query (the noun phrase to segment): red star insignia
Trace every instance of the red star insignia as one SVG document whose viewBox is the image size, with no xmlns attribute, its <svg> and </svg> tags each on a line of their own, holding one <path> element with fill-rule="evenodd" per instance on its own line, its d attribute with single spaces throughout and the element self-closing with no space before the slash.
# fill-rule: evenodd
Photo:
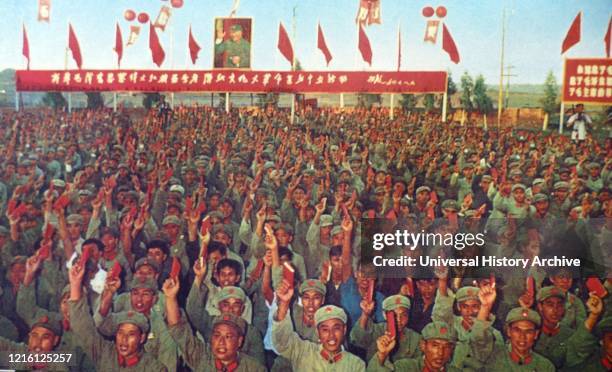
<svg viewBox="0 0 612 372">
<path fill-rule="evenodd" d="M 229 315 L 225 314 L 223 317 L 223 320 L 230 320 L 230 319 Z"/>
<path fill-rule="evenodd" d="M 133 317 L 134 316 L 134 312 L 130 311 L 128 311 L 127 316 L 129 317 Z"/>
<path fill-rule="evenodd" d="M 325 309 L 326 313 L 327 311 L 328 313 L 333 311 L 333 308 L 330 306 L 329 306 Z"/>
<path fill-rule="evenodd" d="M 398 304 L 399 305 L 402 301 L 403 300 L 399 297 L 395 299 L 395 304 Z"/>
<path fill-rule="evenodd" d="M 231 294 L 235 293 L 234 292 L 234 290 L 235 289 L 232 288 L 228 289 L 228 293 Z"/>
<path fill-rule="evenodd" d="M 472 289 L 468 289 L 467 291 L 467 295 L 470 296 L 474 295 L 473 294 L 473 290 Z"/>
<path fill-rule="evenodd" d="M 312 287 L 313 286 L 315 286 L 315 282 L 312 280 L 311 279 L 308 283 L 308 285 Z"/>
<path fill-rule="evenodd" d="M 527 310 L 523 310 L 522 315 L 523 317 L 527 317 L 528 315 L 528 311 Z"/>
<path fill-rule="evenodd" d="M 447 333 L 447 329 L 446 327 L 442 327 L 441 329 L 440 327 L 440 334 L 444 335 L 445 334 Z"/>
<path fill-rule="evenodd" d="M 49 320 L 48 316 L 44 315 L 46 316 L 42 316 L 39 321 L 41 323 L 48 323 L 49 321 Z"/>
</svg>

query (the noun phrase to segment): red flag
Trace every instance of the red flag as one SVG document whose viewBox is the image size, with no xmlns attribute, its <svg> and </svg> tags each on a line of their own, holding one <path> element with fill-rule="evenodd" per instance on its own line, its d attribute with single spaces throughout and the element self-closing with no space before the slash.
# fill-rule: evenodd
<svg viewBox="0 0 612 372">
<path fill-rule="evenodd" d="M 364 61 L 369 63 L 370 67 L 372 63 L 372 52 L 370 43 L 368 38 L 363 28 L 360 23 L 359 28 L 359 38 L 358 47 L 361 53 L 362 57 Z"/>
<path fill-rule="evenodd" d="M 117 22 L 116 27 L 116 36 L 115 45 L 114 49 L 117 54 L 118 61 L 117 59 L 118 68 L 120 65 L 123 53 L 123 46 L 121 30 L 119 25 Z"/>
<path fill-rule="evenodd" d="M 279 25 L 278 49 L 285 58 L 293 65 L 294 54 L 291 41 L 281 21 Z"/>
<path fill-rule="evenodd" d="M 609 22 L 608 28 L 606 34 L 604 38 L 606 54 L 606 57 L 609 58 L 611 57 L 611 53 L 612 25 L 612 17 Z"/>
<path fill-rule="evenodd" d="M 38 9 L 38 21 L 44 21 L 49 22 L 50 20 L 50 14 L 51 0 L 39 0 Z"/>
<path fill-rule="evenodd" d="M 563 41 L 562 47 L 561 54 L 563 54 L 573 46 L 580 41 L 581 33 L 581 12 L 579 12 L 572 23 Z"/>
<path fill-rule="evenodd" d="M 193 36 L 191 27 L 190 25 L 189 32 L 189 48 L 191 59 L 193 64 L 195 64 L 198 57 L 198 54 L 201 49 L 201 48 Z"/>
<path fill-rule="evenodd" d="M 445 24 L 443 24 L 443 35 L 442 46 L 443 50 L 449 54 L 451 61 L 455 63 L 455 64 L 459 63 L 460 59 L 459 53 L 457 49 L 456 45 L 452 37 Z"/>
<path fill-rule="evenodd" d="M 320 27 L 320 23 L 318 26 L 318 35 L 317 46 L 321 51 L 324 55 L 326 60 L 326 64 L 329 65 L 329 63 L 332 59 L 332 56 L 327 46 L 321 26 Z"/>
<path fill-rule="evenodd" d="M 82 57 L 78 40 L 74 31 L 71 24 L 69 24 L 69 33 L 68 48 L 71 50 L 73 58 L 79 69 L 81 68 L 82 64 Z"/>
<path fill-rule="evenodd" d="M 28 60 L 27 66 L 27 70 L 31 69 L 30 68 L 30 58 L 29 43 L 27 34 L 25 26 L 25 24 L 23 24 L 23 42 L 22 53 L 24 57 Z"/>
<path fill-rule="evenodd" d="M 401 60 L 402 56 L 401 51 L 401 29 L 398 25 L 398 54 L 397 67 L 397 71 L 400 71 L 401 67 Z"/>
<path fill-rule="evenodd" d="M 151 51 L 153 61 L 159 68 L 163 62 L 165 58 L 165 53 L 157 35 L 155 28 L 152 23 L 150 23 L 149 38 L 149 47 Z"/>
</svg>

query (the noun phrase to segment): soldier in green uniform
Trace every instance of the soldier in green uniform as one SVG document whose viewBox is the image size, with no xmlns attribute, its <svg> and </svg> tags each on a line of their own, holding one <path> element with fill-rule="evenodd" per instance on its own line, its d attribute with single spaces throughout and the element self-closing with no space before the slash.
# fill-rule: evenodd
<svg viewBox="0 0 612 372">
<path fill-rule="evenodd" d="M 164 281 L 163 290 L 166 297 L 166 309 L 168 326 L 170 333 L 181 351 L 188 366 L 195 371 L 256 372 L 266 371 L 265 367 L 255 359 L 239 351 L 244 339 L 246 322 L 241 318 L 230 313 L 225 313 L 215 318 L 212 322 L 212 328 L 210 340 L 210 345 L 202 341 L 194 336 L 185 315 L 181 313 L 177 298 L 180 284 L 172 279 Z"/>
<path fill-rule="evenodd" d="M 566 369 L 569 371 L 599 372 L 612 371 L 612 316 L 609 315 L 599 322 L 595 330 L 597 338 L 594 337 L 590 340 L 593 347 L 593 352 L 588 356 L 584 362 L 571 369 Z"/>
<path fill-rule="evenodd" d="M 294 291 L 293 285 L 284 280 L 276 290 L 278 306 L 272 325 L 272 339 L 274 347 L 280 354 L 291 361 L 293 371 L 336 371 L 357 372 L 365 370 L 365 363 L 356 356 L 343 349 L 347 328 L 347 315 L 342 309 L 332 305 L 327 305 L 318 309 L 315 314 L 315 323 L 320 344 L 301 339 L 293 330 L 289 308 Z"/>
<path fill-rule="evenodd" d="M 383 302 L 383 311 L 393 311 L 397 320 L 397 324 L 399 345 L 388 356 L 390 361 L 393 362 L 406 358 L 415 358 L 421 355 L 419 344 L 421 338 L 418 333 L 408 328 L 409 316 L 411 304 L 408 297 L 401 295 L 394 295 L 386 298 Z M 362 311 L 359 321 L 355 323 L 350 334 L 350 340 L 352 344 L 367 350 L 366 360 L 370 360 L 376 352 L 376 340 L 384 334 L 387 326 L 386 322 L 384 323 L 373 323 L 369 315 L 374 311 L 375 305 L 375 301 L 362 300 L 360 304 Z"/>
<path fill-rule="evenodd" d="M 393 364 L 389 359 L 389 355 L 395 347 L 397 340 L 391 338 L 388 334 L 384 334 L 378 338 L 376 344 L 377 350 L 377 354 L 369 360 L 367 371 L 375 372 L 384 371 L 422 371 L 426 372 L 433 371 L 458 372 L 462 370 L 449 364 L 452 357 L 456 339 L 451 327 L 443 322 L 432 322 L 424 327 L 422 333 L 422 339 L 419 343 L 420 350 L 424 356 L 396 360 Z"/>
<path fill-rule="evenodd" d="M 69 304 L 71 325 L 78 336 L 85 351 L 92 359 L 98 371 L 145 371 L 149 372 L 160 371 L 167 371 L 167 368 L 152 355 L 143 350 L 143 346 L 147 338 L 149 327 L 148 319 L 142 314 L 131 311 L 121 313 L 116 321 L 117 327 L 113 330 L 114 342 L 107 341 L 99 334 L 93 331 L 95 327 L 94 322 L 90 314 L 89 306 L 82 292 L 83 288 L 82 283 L 85 270 L 80 264 L 76 262 L 69 271 L 70 291 L 70 297 Z"/>
<path fill-rule="evenodd" d="M 217 39 L 215 43 L 215 55 L 226 53 L 226 56 L 221 67 L 232 68 L 250 68 L 250 49 L 251 47 L 249 42 L 243 38 L 243 30 L 242 26 L 238 24 L 233 24 L 230 29 L 230 38 L 224 41 L 225 32 L 221 32 L 217 34 Z"/>
</svg>

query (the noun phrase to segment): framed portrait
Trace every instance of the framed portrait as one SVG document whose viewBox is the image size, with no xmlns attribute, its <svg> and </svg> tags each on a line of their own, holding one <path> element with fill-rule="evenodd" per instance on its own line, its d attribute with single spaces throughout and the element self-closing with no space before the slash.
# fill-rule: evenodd
<svg viewBox="0 0 612 372">
<path fill-rule="evenodd" d="M 214 55 L 213 67 L 217 69 L 251 69 L 252 45 L 252 18 L 237 18 L 217 17 L 214 21 Z"/>
</svg>

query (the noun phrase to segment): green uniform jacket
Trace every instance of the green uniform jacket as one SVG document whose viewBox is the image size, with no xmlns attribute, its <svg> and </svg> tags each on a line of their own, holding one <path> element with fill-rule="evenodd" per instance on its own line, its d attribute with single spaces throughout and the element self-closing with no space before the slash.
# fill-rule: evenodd
<svg viewBox="0 0 612 372">
<path fill-rule="evenodd" d="M 582 324 L 575 331 L 566 326 L 562 325 L 558 334 L 551 336 L 541 332 L 535 345 L 534 350 L 548 359 L 558 368 L 566 368 L 579 365 L 595 348 L 595 344 L 592 340 L 592 336 Z"/>
<path fill-rule="evenodd" d="M 75 334 L 79 337 L 80 343 L 85 351 L 95 363 L 96 370 L 108 372 L 117 371 L 144 371 L 148 372 L 167 371 L 167 368 L 151 355 L 145 352 L 142 355 L 140 360 L 137 365 L 125 368 L 120 367 L 118 360 L 118 356 L 114 342 L 107 341 L 95 331 L 95 326 L 85 299 L 82 298 L 78 301 L 69 301 L 71 325 Z"/>
<path fill-rule="evenodd" d="M 535 352 L 531 353 L 532 361 L 528 364 L 520 364 L 513 361 L 510 356 L 509 346 L 503 346 L 495 345 L 494 350 L 488 362 L 485 366 L 485 371 L 496 372 L 516 371 L 551 372 L 555 372 L 555 367 L 549 360 Z"/>
<path fill-rule="evenodd" d="M 375 323 L 369 318 L 365 329 L 362 328 L 359 322 L 356 322 L 350 333 L 350 342 L 356 346 L 360 347 L 367 350 L 366 360 L 370 360 L 377 352 L 376 342 L 378 338 L 384 334 L 386 329 L 386 323 Z M 404 331 L 403 337 L 399 340 L 399 344 L 389 356 L 390 362 L 394 362 L 401 359 L 416 358 L 422 355 L 419 345 L 421 339 L 421 335 L 414 331 L 406 327 Z"/>
<path fill-rule="evenodd" d="M 197 372 L 217 372 L 214 355 L 210 351 L 210 346 L 194 336 L 191 329 L 188 325 L 183 314 L 183 316 L 178 324 L 169 327 L 169 332 L 183 354 L 186 364 L 193 370 Z M 243 353 L 238 352 L 238 367 L 234 372 L 265 372 L 266 368 L 255 359 Z"/>
<path fill-rule="evenodd" d="M 236 67 L 243 68 L 250 68 L 250 43 L 244 39 L 242 39 L 238 42 L 228 39 L 219 44 L 215 45 L 215 55 L 226 52 L 227 56 L 223 67 L 236 68 Z M 234 56 L 240 57 L 239 65 L 234 64 L 232 60 Z"/>
<path fill-rule="evenodd" d="M 332 371 L 339 371 L 354 372 L 365 371 L 365 363 L 358 357 L 346 351 L 342 351 L 342 356 L 340 360 L 335 363 L 331 364 L 321 356 L 322 345 L 302 339 L 293 330 L 290 318 L 288 315 L 281 321 L 274 321 L 272 325 L 272 339 L 275 349 L 284 357 L 290 360 L 294 371 L 315 371 L 319 372 Z"/>
<path fill-rule="evenodd" d="M 401 359 L 396 361 L 392 363 L 386 358 L 384 365 L 380 365 L 379 360 L 375 354 L 370 360 L 367 367 L 368 372 L 400 371 L 410 371 L 419 372 L 423 371 L 424 365 L 424 357 L 405 359 Z M 447 365 L 444 370 L 444 372 L 459 372 L 463 370 L 454 367 L 450 365 Z"/>
<path fill-rule="evenodd" d="M 28 348 L 26 344 L 13 342 L 0 337 L 0 353 L 3 353 L 0 357 L 0 367 L 8 367 L 14 370 L 38 370 L 66 371 L 70 370 L 67 365 L 58 363 L 50 364 L 48 369 L 32 369 L 32 367 L 25 363 L 9 363 L 9 353 L 28 353 Z M 57 348 L 52 352 L 57 353 L 72 353 L 71 349 L 61 349 Z"/>
</svg>

